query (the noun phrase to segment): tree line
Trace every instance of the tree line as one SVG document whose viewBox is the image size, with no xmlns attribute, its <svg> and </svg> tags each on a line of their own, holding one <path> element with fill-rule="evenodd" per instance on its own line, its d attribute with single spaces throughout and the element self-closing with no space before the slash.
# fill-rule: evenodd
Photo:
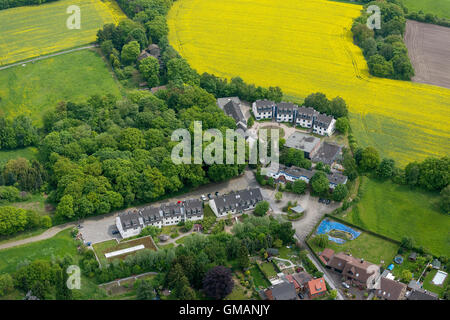
<svg viewBox="0 0 450 320">
<path fill-rule="evenodd" d="M 404 7 L 395 0 L 387 1 L 370 1 L 364 7 L 363 13 L 360 17 L 356 18 L 352 26 L 353 37 L 355 44 L 361 47 L 368 64 L 370 74 L 379 77 L 403 80 L 410 80 L 414 75 L 414 70 L 408 56 L 408 50 L 403 41 L 403 37 L 406 27 L 406 23 Z M 381 10 L 381 28 L 372 30 L 367 25 L 367 20 L 371 14 L 364 10 L 371 5 L 377 5 Z"/>
<path fill-rule="evenodd" d="M 34 5 L 39 5 L 45 3 L 57 1 L 59 0 L 0 0 L 0 10 L 2 10 L 10 8 L 25 6 Z"/>
</svg>

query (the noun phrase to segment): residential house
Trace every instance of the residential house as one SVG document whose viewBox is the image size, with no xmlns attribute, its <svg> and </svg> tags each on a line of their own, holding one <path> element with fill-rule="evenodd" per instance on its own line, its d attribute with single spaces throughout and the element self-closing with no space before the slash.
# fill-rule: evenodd
<svg viewBox="0 0 450 320">
<path fill-rule="evenodd" d="M 376 265 L 366 261 L 363 259 L 358 259 L 352 256 L 346 254 L 342 252 L 333 255 L 327 264 L 327 267 L 337 272 L 342 274 L 345 280 L 363 289 L 374 289 L 376 282 L 380 275 L 380 267 Z"/>
<path fill-rule="evenodd" d="M 225 216 L 229 214 L 233 214 L 242 213 L 245 211 L 254 209 L 257 203 L 263 200 L 260 188 L 254 188 L 250 189 L 246 189 L 224 195 L 221 195 L 209 201 L 210 207 L 217 217 Z"/>
<path fill-rule="evenodd" d="M 297 273 L 294 273 L 292 276 L 299 286 L 301 292 L 307 292 L 308 290 L 308 282 L 312 280 L 313 278 L 311 275 L 306 272 L 301 272 Z"/>
<path fill-rule="evenodd" d="M 288 122 L 293 123 L 296 118 L 296 113 L 298 106 L 291 103 L 281 102 L 276 105 L 276 118 L 277 122 Z"/>
<path fill-rule="evenodd" d="M 307 285 L 308 294 L 310 298 L 315 298 L 323 295 L 326 294 L 327 290 L 325 281 L 323 277 L 315 279 L 313 279 L 308 282 Z"/>
<path fill-rule="evenodd" d="M 326 248 L 320 253 L 319 258 L 326 266 L 328 262 L 329 262 L 334 255 L 334 250 L 327 248 Z"/>
<path fill-rule="evenodd" d="M 177 224 L 182 221 L 193 221 L 202 220 L 204 215 L 203 210 L 203 203 L 198 199 L 189 199 L 185 201 L 176 203 L 163 204 L 158 207 L 147 206 L 140 209 L 134 209 L 119 213 L 118 217 L 116 217 L 116 226 L 123 239 L 138 235 L 139 235 L 143 228 L 150 226 L 161 228 L 164 226 L 173 225 Z"/>
<path fill-rule="evenodd" d="M 387 300 L 403 300 L 405 297 L 407 286 L 406 284 L 400 282 L 395 280 L 388 277 L 381 276 L 379 286 L 375 291 L 375 295 L 380 299 Z"/>
<path fill-rule="evenodd" d="M 409 292 L 406 295 L 407 300 L 439 300 L 438 294 L 428 291 L 424 289 L 420 288 L 421 289 L 416 289 Z"/>
<path fill-rule="evenodd" d="M 286 282 L 287 281 L 295 285 L 294 286 L 294 287 L 297 293 L 299 293 L 301 289 L 301 287 L 298 282 L 297 282 L 293 276 L 294 275 L 287 274 L 289 275 L 285 275 Z"/>
<path fill-rule="evenodd" d="M 305 128 L 312 128 L 314 121 L 316 117 L 319 113 L 317 111 L 310 107 L 299 107 L 297 110 L 295 124 Z"/>
<path fill-rule="evenodd" d="M 313 155 L 311 158 L 311 161 L 316 163 L 321 162 L 328 165 L 332 166 L 336 161 L 341 159 L 342 155 L 342 147 L 338 145 L 326 142 L 323 142 L 320 147 Z"/>
<path fill-rule="evenodd" d="M 330 136 L 334 133 L 336 120 L 332 117 L 324 114 L 320 114 L 316 116 L 313 126 L 313 133 L 320 134 L 318 135 Z"/>
<path fill-rule="evenodd" d="M 265 294 L 266 299 L 271 300 L 297 300 L 297 294 L 294 283 L 292 283 L 286 280 L 287 281 L 281 281 L 280 283 L 271 286 L 264 292 Z"/>
<path fill-rule="evenodd" d="M 269 100 L 263 99 L 265 100 L 259 100 L 255 101 L 252 105 L 252 110 L 256 120 L 272 119 L 274 114 L 274 111 L 276 106 L 275 102 Z"/>
</svg>

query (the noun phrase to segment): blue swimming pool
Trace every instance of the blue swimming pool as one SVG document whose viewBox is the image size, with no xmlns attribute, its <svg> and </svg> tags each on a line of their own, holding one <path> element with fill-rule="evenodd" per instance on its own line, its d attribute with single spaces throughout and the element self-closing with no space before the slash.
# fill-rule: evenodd
<svg viewBox="0 0 450 320">
<path fill-rule="evenodd" d="M 341 223 L 333 221 L 326 219 L 324 219 L 321 223 L 317 229 L 316 234 L 327 234 L 329 240 L 339 244 L 342 244 L 346 242 L 346 240 L 330 236 L 328 233 L 333 230 L 343 231 L 348 233 L 352 236 L 351 240 L 353 240 L 357 238 L 361 233 L 361 232 L 356 231 L 349 227 Z"/>
</svg>

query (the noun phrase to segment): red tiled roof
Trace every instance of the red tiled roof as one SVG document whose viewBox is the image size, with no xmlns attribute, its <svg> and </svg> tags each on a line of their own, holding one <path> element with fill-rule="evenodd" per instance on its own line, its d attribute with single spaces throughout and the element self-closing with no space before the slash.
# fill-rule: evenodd
<svg viewBox="0 0 450 320">
<path fill-rule="evenodd" d="M 313 295 L 327 291 L 325 281 L 322 276 L 322 278 L 314 279 L 308 282 L 308 286 L 310 294 Z"/>
<path fill-rule="evenodd" d="M 320 255 L 320 257 L 322 257 L 327 261 L 328 261 L 332 258 L 334 254 L 334 250 L 327 248 L 325 248 Z"/>
</svg>

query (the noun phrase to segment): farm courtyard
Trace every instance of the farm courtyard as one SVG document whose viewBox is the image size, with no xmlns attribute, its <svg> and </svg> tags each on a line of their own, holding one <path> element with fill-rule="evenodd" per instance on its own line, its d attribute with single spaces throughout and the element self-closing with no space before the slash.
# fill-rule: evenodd
<svg viewBox="0 0 450 320">
<path fill-rule="evenodd" d="M 18 7 L 0 11 L 0 66 L 35 57 L 90 43 L 95 41 L 97 30 L 107 23 L 116 23 L 126 17 L 114 0 L 85 0 L 81 1 L 61 0 L 37 6 Z M 67 29 L 66 22 L 70 15 L 66 11 L 70 5 L 76 5 L 80 7 L 81 23 L 81 29 Z"/>
<path fill-rule="evenodd" d="M 227 78 L 241 76 L 245 81 L 264 86 L 280 86 L 288 98 L 300 100 L 313 92 L 322 91 L 330 98 L 340 96 L 346 100 L 350 108 L 353 133 L 362 146 L 374 145 L 383 156 L 394 158 L 401 165 L 431 156 L 447 155 L 450 148 L 449 112 L 450 104 L 450 89 L 416 83 L 377 78 L 369 75 L 368 68 L 361 51 L 352 41 L 351 27 L 353 19 L 360 15 L 361 6 L 347 3 L 319 0 L 273 2 L 268 0 L 251 1 L 225 0 L 208 1 L 204 0 L 181 0 L 174 3 L 168 18 L 170 43 L 199 73 L 208 72 Z"/>
</svg>

